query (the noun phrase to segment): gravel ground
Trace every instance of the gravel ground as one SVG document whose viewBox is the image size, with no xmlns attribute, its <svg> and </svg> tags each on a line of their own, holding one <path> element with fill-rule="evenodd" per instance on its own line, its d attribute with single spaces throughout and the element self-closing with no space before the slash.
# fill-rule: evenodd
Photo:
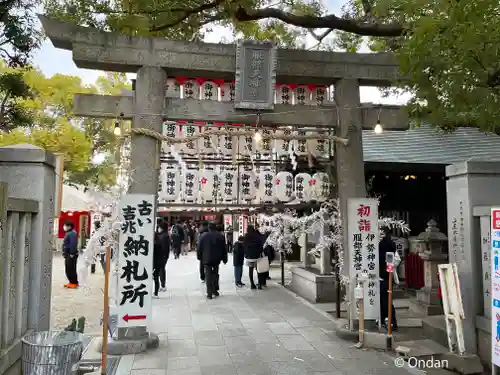
<svg viewBox="0 0 500 375">
<path fill-rule="evenodd" d="M 51 329 L 62 329 L 71 323 L 72 319 L 82 316 L 86 317 L 85 333 L 91 334 L 100 333 L 101 331 L 100 321 L 103 303 L 103 294 L 102 290 L 104 283 L 104 277 L 100 264 L 97 265 L 95 274 L 89 275 L 87 285 L 76 290 L 67 289 L 62 286 L 67 282 L 64 269 L 64 260 L 59 252 L 54 252 L 53 260 L 52 279 L 51 324 Z"/>
</svg>

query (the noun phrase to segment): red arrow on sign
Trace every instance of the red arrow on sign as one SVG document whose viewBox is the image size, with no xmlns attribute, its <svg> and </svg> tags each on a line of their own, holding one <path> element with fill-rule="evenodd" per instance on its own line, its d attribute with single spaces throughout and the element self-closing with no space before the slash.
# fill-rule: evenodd
<svg viewBox="0 0 500 375">
<path fill-rule="evenodd" d="M 131 315 L 125 314 L 127 315 L 123 316 L 123 320 L 127 322 L 130 320 L 144 320 L 148 317 L 145 315 Z"/>
</svg>

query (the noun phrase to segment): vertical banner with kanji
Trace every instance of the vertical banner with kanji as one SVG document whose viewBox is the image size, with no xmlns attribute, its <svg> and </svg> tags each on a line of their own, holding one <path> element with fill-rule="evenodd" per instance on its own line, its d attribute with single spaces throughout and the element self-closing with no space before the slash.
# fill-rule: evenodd
<svg viewBox="0 0 500 375">
<path fill-rule="evenodd" d="M 118 291 L 118 327 L 123 328 L 138 326 L 147 326 L 151 319 L 152 301 L 152 285 L 154 232 L 155 228 L 154 195 L 138 194 L 128 194 L 121 199 L 119 209 L 119 220 L 122 224 L 119 239 L 118 274 L 119 272 Z"/>
<path fill-rule="evenodd" d="M 363 272 L 368 274 L 369 278 L 364 287 L 364 316 L 366 320 L 378 320 L 380 317 L 380 300 L 379 289 L 380 285 L 379 276 L 379 258 L 378 254 L 379 240 L 380 235 L 378 221 L 378 202 L 376 199 L 364 198 L 352 198 L 348 200 L 348 207 L 347 211 L 348 219 L 348 237 L 350 273 L 349 277 L 352 284 L 352 289 L 356 286 L 357 278 L 359 274 Z M 358 318 L 356 304 L 352 303 L 352 316 L 354 320 Z"/>
</svg>

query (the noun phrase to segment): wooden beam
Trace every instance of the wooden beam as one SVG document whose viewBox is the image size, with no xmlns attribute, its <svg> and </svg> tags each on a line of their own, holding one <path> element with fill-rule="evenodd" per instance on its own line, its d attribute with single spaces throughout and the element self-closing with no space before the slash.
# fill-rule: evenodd
<svg viewBox="0 0 500 375">
<path fill-rule="evenodd" d="M 255 111 L 239 110 L 234 109 L 233 103 L 204 100 L 166 98 L 166 109 L 164 115 L 164 120 L 199 122 L 210 122 L 232 124 L 254 125 L 257 121 L 257 115 Z M 324 106 L 318 107 L 295 105 L 276 104 L 273 112 L 260 113 L 259 124 L 263 126 L 296 126 L 316 128 L 329 128 L 337 125 L 337 108 L 333 106 Z M 75 115 L 85 117 L 132 119 L 134 107 L 134 96 L 105 96 L 90 94 L 75 94 L 74 111 Z M 357 109 L 362 112 L 363 129 L 373 129 L 378 119 L 383 124 L 384 130 L 408 130 L 408 115 L 402 106 L 377 106 L 366 104 Z M 339 110 L 353 110 L 346 108 Z"/>
</svg>

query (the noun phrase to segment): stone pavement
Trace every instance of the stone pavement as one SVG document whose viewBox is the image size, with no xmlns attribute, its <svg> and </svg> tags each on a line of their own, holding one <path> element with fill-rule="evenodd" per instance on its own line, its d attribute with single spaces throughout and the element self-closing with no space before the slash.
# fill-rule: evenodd
<svg viewBox="0 0 500 375">
<path fill-rule="evenodd" d="M 160 336 L 160 347 L 154 351 L 123 357 L 117 371 L 116 375 L 340 375 L 344 374 L 363 375 L 405 375 L 416 371 L 396 368 L 393 359 L 383 352 L 353 349 L 352 344 L 339 339 L 333 331 L 334 325 L 332 321 L 272 281 L 267 290 L 238 289 L 234 286 L 232 260 L 220 269 L 221 296 L 212 300 L 205 299 L 204 284 L 199 283 L 198 266 L 194 253 L 177 260 L 169 260 L 167 271 L 167 291 L 153 305 L 153 323 L 151 330 Z M 248 283 L 246 270 L 243 281 Z"/>
</svg>

